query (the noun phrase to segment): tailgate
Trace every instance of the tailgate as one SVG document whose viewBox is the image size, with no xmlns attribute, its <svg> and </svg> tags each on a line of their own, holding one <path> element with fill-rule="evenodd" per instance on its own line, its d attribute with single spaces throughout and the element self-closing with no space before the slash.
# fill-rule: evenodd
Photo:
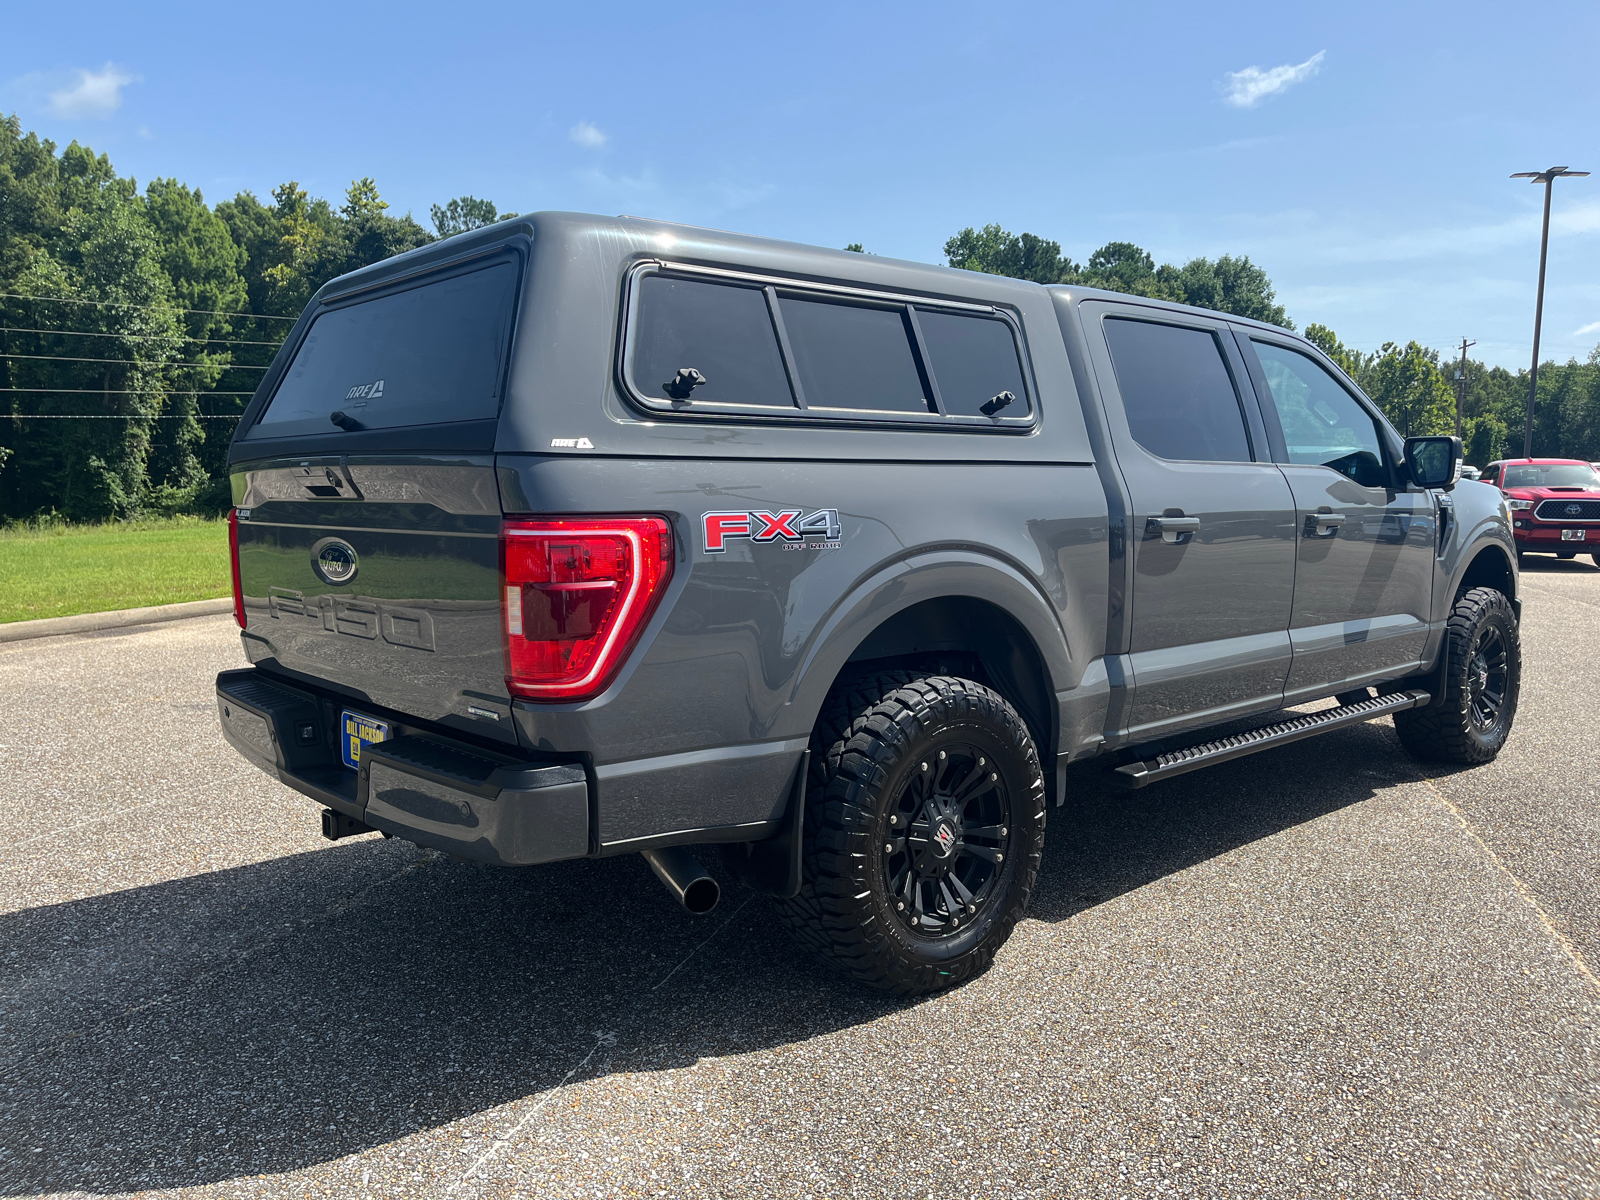
<svg viewBox="0 0 1600 1200">
<path fill-rule="evenodd" d="M 283 668 L 321 680 L 367 704 L 513 741 L 500 625 L 499 500 L 492 459 L 393 455 L 368 459 L 327 457 L 237 465 L 233 474 L 237 500 L 240 575 L 247 617 L 246 644 L 253 662 L 274 661 Z"/>
</svg>

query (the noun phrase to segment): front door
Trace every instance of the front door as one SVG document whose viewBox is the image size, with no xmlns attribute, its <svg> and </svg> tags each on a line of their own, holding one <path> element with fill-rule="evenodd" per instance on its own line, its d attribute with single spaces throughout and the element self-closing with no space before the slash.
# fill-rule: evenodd
<svg viewBox="0 0 1600 1200">
<path fill-rule="evenodd" d="M 1294 500 L 1279 468 L 1271 462 L 1261 417 L 1243 402 L 1250 392 L 1243 359 L 1225 324 L 1157 309 L 1095 302 L 1083 305 L 1092 354 L 1105 396 L 1112 445 L 1132 502 L 1128 533 L 1133 561 L 1129 655 L 1134 695 L 1125 730 L 1135 741 L 1279 707 L 1290 659 L 1287 631 L 1293 592 L 1295 547 Z"/>
<path fill-rule="evenodd" d="M 1291 343 L 1249 331 L 1247 345 L 1253 349 L 1271 403 L 1265 404 L 1270 439 L 1282 434 L 1279 453 L 1297 508 L 1297 577 L 1290 633 L 1294 654 L 1285 696 L 1288 705 L 1360 686 L 1419 667 L 1427 635 L 1436 548 L 1436 505 L 1431 493 L 1402 484 L 1390 438 L 1385 438 L 1372 412 L 1325 367 Z"/>
</svg>

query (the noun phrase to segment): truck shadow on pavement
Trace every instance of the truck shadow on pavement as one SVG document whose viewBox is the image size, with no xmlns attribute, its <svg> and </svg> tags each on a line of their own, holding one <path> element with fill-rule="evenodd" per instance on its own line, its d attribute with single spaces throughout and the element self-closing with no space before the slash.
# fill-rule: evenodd
<svg viewBox="0 0 1600 1200">
<path fill-rule="evenodd" d="M 939 1000 L 885 998 L 827 973 L 799 955 L 759 898 L 732 888 L 715 914 L 696 920 L 675 907 L 637 857 L 567 863 L 526 872 L 480 871 L 398 843 L 367 837 L 326 849 L 0 916 L 0 1195 L 169 1188 L 306 1168 L 444 1125 L 555 1086 L 616 1072 L 685 1067 L 703 1058 L 773 1049 Z M 1030 917 L 1050 923 L 1241 846 L 1370 798 L 1377 787 L 1417 777 L 1386 724 L 1359 727 L 1126 795 L 1093 766 L 1072 775 L 1069 806 L 1052 811 L 1049 845 Z M 474 1160 L 455 1143 L 428 1148 L 430 1169 Z M 490 1138 L 517 1117 L 492 1113 Z M 990 976 L 1009 970 L 1004 954 Z"/>
</svg>

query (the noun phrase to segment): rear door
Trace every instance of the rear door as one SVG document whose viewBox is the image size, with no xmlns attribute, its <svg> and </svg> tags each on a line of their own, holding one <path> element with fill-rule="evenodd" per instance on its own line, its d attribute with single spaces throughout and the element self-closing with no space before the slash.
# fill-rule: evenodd
<svg viewBox="0 0 1600 1200">
<path fill-rule="evenodd" d="M 1250 392 L 1244 364 L 1225 323 L 1152 308 L 1089 301 L 1082 306 L 1091 354 L 1107 405 L 1107 426 L 1133 504 L 1129 530 L 1134 565 L 1128 664 L 1135 684 L 1128 733 L 1143 738 L 1277 708 L 1290 662 L 1288 630 L 1294 584 L 1294 503 L 1281 471 L 1271 463 L 1260 414 L 1244 402 Z"/>
<path fill-rule="evenodd" d="M 1240 346 L 1249 353 L 1271 440 L 1294 495 L 1297 517 L 1297 574 L 1290 634 L 1294 655 L 1285 697 L 1289 704 L 1391 677 L 1419 664 L 1428 630 L 1436 551 L 1436 502 L 1430 492 L 1401 485 L 1392 443 L 1363 399 L 1293 341 L 1241 329 Z"/>
<path fill-rule="evenodd" d="M 498 253 L 323 304 L 231 450 L 241 580 L 247 616 L 246 647 L 253 661 L 322 682 L 350 697 L 353 708 L 393 712 L 452 725 L 498 740 L 513 740 L 500 627 L 500 500 L 491 450 L 510 348 L 520 257 Z"/>
</svg>

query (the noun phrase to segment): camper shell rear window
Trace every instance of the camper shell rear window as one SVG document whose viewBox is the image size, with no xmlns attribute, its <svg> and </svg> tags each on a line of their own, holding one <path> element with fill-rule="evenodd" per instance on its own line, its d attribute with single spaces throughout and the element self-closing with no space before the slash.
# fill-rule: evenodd
<svg viewBox="0 0 1600 1200">
<path fill-rule="evenodd" d="M 495 419 L 499 415 L 520 270 L 519 255 L 502 253 L 451 269 L 433 273 L 347 301 L 337 299 L 315 317 L 257 421 L 246 435 L 251 438 L 274 438 Z"/>
<path fill-rule="evenodd" d="M 699 417 L 775 418 L 1015 430 L 1033 426 L 1035 413 L 1017 321 L 1012 314 L 992 306 L 832 287 L 651 261 L 636 268 L 631 278 L 621 374 L 631 399 L 650 410 Z"/>
</svg>

